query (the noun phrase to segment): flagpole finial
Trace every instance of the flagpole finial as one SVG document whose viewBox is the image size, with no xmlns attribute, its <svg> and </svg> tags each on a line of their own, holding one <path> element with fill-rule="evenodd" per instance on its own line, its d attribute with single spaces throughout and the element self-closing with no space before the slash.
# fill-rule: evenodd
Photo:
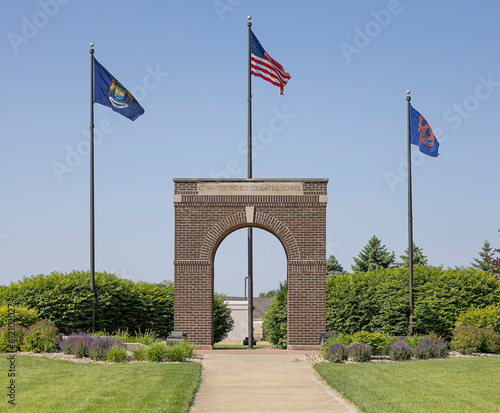
<svg viewBox="0 0 500 413">
<path fill-rule="evenodd" d="M 94 46 L 94 43 L 90 43 L 90 46 L 91 48 L 89 52 L 91 53 L 89 54 L 93 54 L 94 52 L 94 48 L 93 50 Z"/>
<path fill-rule="evenodd" d="M 253 18 L 251 16 L 247 16 L 247 20 L 249 21 Z"/>
<path fill-rule="evenodd" d="M 407 95 L 406 100 L 409 102 L 411 100 L 411 96 L 409 95 L 411 95 L 411 91 L 409 90 L 408 89 L 406 93 Z"/>
<path fill-rule="evenodd" d="M 93 48 L 94 47 L 94 43 L 90 43 L 90 47 Z"/>
</svg>

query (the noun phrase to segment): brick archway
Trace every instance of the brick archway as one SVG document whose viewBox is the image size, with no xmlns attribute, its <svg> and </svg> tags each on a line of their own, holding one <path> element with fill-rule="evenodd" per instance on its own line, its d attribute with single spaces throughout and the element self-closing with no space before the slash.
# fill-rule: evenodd
<svg viewBox="0 0 500 413">
<path fill-rule="evenodd" d="M 326 225 L 327 179 L 298 179 L 288 180 L 266 179 L 227 179 L 221 180 L 199 179 L 174 179 L 175 233 L 175 256 L 174 265 L 175 287 L 174 302 L 175 314 L 174 319 L 175 329 L 185 332 L 191 341 L 203 347 L 211 347 L 213 343 L 213 281 L 214 259 L 217 249 L 226 236 L 237 229 L 250 226 L 264 229 L 275 235 L 283 245 L 287 259 L 288 283 L 288 348 L 295 349 L 318 345 L 320 335 L 326 328 L 325 290 L 326 258 Z"/>
</svg>

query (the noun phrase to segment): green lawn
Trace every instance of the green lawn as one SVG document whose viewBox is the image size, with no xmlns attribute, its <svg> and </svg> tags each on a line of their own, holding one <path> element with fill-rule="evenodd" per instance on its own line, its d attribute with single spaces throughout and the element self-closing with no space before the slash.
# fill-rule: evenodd
<svg viewBox="0 0 500 413">
<path fill-rule="evenodd" d="M 187 412 L 200 380 L 201 366 L 197 363 L 163 364 L 153 363 L 113 364 L 109 365 L 91 364 L 83 364 L 24 356 L 16 356 L 16 407 L 8 405 L 6 394 L 1 397 L 0 411 L 5 411 L 10 407 L 17 412 L 178 412 Z M 2 355 L 2 370 L 7 371 L 6 355 Z M 6 373 L 1 381 L 2 388 L 6 389 L 8 377 Z"/>
<path fill-rule="evenodd" d="M 337 364 L 332 363 L 315 365 L 316 370 L 329 385 L 365 412 L 373 413 L 408 412 L 414 413 L 421 412 L 463 412 L 484 413 L 500 412 L 500 356 L 486 357 L 441 359 L 387 363 Z"/>
</svg>

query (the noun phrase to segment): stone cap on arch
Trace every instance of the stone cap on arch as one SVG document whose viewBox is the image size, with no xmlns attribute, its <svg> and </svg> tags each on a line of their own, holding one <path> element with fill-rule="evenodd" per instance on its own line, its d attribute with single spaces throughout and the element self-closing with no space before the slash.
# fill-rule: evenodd
<svg viewBox="0 0 500 413">
<path fill-rule="evenodd" d="M 233 201 L 251 202 L 278 201 L 289 203 L 314 203 L 327 204 L 327 184 L 329 180 L 325 178 L 310 178 L 306 179 L 286 178 L 246 179 L 236 178 L 220 179 L 198 178 L 174 178 L 174 204 L 182 202 L 208 202 L 221 200 L 216 197 L 231 197 Z"/>
</svg>

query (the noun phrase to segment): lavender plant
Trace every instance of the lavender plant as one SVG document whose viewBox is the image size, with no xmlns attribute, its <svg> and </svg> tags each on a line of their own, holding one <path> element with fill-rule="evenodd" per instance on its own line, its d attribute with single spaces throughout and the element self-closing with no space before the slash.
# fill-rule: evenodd
<svg viewBox="0 0 500 413">
<path fill-rule="evenodd" d="M 359 343 L 353 343 L 348 349 L 350 355 L 354 362 L 366 362 L 370 361 L 373 354 L 372 348 L 369 344 Z"/>
<path fill-rule="evenodd" d="M 99 337 L 92 340 L 89 346 L 88 353 L 90 358 L 97 361 L 105 359 L 108 352 L 114 345 L 121 346 L 125 348 L 125 345 L 119 340 L 114 340 L 109 338 L 103 337 Z"/>
<path fill-rule="evenodd" d="M 394 343 L 389 347 L 389 351 L 388 352 L 391 359 L 395 361 L 402 361 L 411 359 L 411 354 L 412 354 L 410 346 L 408 344 L 401 341 L 399 341 Z"/>
<path fill-rule="evenodd" d="M 442 357 L 446 357 L 448 354 L 448 347 L 446 341 L 438 341 L 437 343 L 429 337 L 424 337 L 416 347 L 415 346 L 412 352 L 414 357 L 420 359 L 425 359 Z"/>
<path fill-rule="evenodd" d="M 348 359 L 349 354 L 346 347 L 342 344 L 338 343 L 334 345 L 330 344 L 328 351 L 324 352 L 323 355 L 326 360 L 330 362 L 338 363 L 342 363 L 344 361 Z"/>
</svg>

